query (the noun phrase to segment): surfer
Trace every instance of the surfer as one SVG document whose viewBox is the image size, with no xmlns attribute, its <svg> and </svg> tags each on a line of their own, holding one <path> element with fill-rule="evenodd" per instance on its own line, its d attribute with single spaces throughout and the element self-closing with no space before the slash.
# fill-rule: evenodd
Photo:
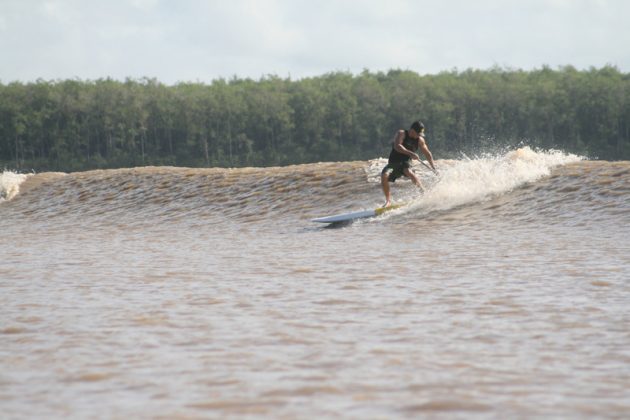
<svg viewBox="0 0 630 420">
<path fill-rule="evenodd" d="M 427 159 L 432 169 L 436 171 L 432 155 L 426 144 L 424 137 L 424 125 L 421 121 L 416 121 L 411 124 L 410 130 L 399 130 L 396 134 L 388 161 L 381 174 L 381 185 L 387 201 L 383 207 L 387 207 L 391 205 L 391 198 L 389 182 L 395 182 L 396 179 L 403 175 L 408 178 L 423 191 L 425 191 L 419 179 L 411 169 L 411 160 L 419 160 L 418 149 L 422 152 Z"/>
</svg>

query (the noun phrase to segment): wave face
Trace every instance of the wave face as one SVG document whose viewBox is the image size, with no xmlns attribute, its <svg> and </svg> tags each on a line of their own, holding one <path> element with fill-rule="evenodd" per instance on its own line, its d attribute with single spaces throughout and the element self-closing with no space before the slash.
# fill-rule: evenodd
<svg viewBox="0 0 630 420">
<path fill-rule="evenodd" d="M 284 167 L 228 169 L 198 169 L 159 167 L 91 171 L 71 174 L 49 173 L 26 175 L 3 172 L 1 180 L 4 211 L 15 214 L 23 220 L 34 217 L 37 221 L 112 223 L 122 225 L 134 225 L 187 219 L 211 223 L 227 220 L 242 222 L 259 222 L 282 219 L 301 223 L 306 219 L 331 213 L 378 207 L 383 201 L 379 177 L 385 158 L 366 162 L 319 163 Z M 558 152 L 535 152 L 527 147 L 500 155 L 438 162 L 439 178 L 417 164 L 416 170 L 427 190 L 424 196 L 405 179 L 392 186 L 395 201 L 409 201 L 413 204 L 401 213 L 417 216 L 438 217 L 453 209 L 479 213 L 478 217 L 497 217 L 504 215 L 517 219 L 527 219 L 556 214 L 560 218 L 567 218 L 559 208 L 579 208 L 580 214 L 600 217 L 609 214 L 622 214 L 628 210 L 628 190 L 630 183 L 630 162 L 586 161 L 579 157 Z"/>
</svg>

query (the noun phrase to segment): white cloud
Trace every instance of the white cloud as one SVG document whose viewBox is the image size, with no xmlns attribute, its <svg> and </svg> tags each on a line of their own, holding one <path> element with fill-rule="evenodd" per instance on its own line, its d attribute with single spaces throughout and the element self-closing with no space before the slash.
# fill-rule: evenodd
<svg viewBox="0 0 630 420">
<path fill-rule="evenodd" d="M 547 64 L 553 66 L 572 64 L 579 68 L 616 64 L 624 71 L 630 71 L 630 56 L 626 53 L 630 40 L 630 30 L 624 19 L 630 14 L 630 4 L 622 0 L 532 0 L 528 2 L 489 0 L 466 1 L 450 0 L 323 0 L 315 2 L 302 0 L 244 0 L 218 1 L 112 0 L 108 2 L 71 0 L 1 0 L 0 5 L 0 49 L 3 53 L 0 75 L 1 81 L 79 77 L 84 78 L 112 77 L 117 78 L 150 76 L 171 84 L 179 80 L 204 80 L 235 75 L 256 78 L 269 73 L 296 78 L 340 70 L 359 72 L 366 68 L 373 71 L 401 68 L 428 74 L 456 68 L 487 68 L 498 65 L 529 69 Z"/>
</svg>

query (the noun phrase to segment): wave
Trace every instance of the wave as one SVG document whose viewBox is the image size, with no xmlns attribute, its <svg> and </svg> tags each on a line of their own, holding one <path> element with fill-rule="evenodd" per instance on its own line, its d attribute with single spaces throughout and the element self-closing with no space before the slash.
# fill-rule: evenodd
<svg viewBox="0 0 630 420">
<path fill-rule="evenodd" d="M 24 175 L 4 171 L 0 177 L 1 194 L 0 213 L 22 220 L 55 221 L 102 223 L 140 224 L 159 221 L 203 220 L 205 224 L 230 220 L 253 222 L 280 217 L 301 220 L 337 212 L 367 209 L 379 206 L 384 201 L 380 186 L 380 172 L 387 159 L 380 158 L 371 161 L 335 162 L 265 168 L 203 169 L 165 167 L 149 167 L 69 173 L 48 173 Z M 603 206 L 617 212 L 628 211 L 630 176 L 630 162 L 588 161 L 581 157 L 557 151 L 537 151 L 525 147 L 502 154 L 438 161 L 439 177 L 417 164 L 416 170 L 427 190 L 424 195 L 407 180 L 397 181 L 391 188 L 395 201 L 411 201 L 412 205 L 405 211 L 415 216 L 437 214 L 464 207 L 471 210 L 519 212 L 523 215 L 533 214 L 532 206 L 536 207 L 535 213 L 543 213 L 563 202 L 578 201 L 580 205 Z"/>
<path fill-rule="evenodd" d="M 1 173 L 0 174 L 0 203 L 7 200 L 11 200 L 13 198 L 19 193 L 20 185 L 27 179 L 27 175 L 23 174 L 16 173 L 11 171 L 6 171 Z"/>
<path fill-rule="evenodd" d="M 554 168 L 582 161 L 583 157 L 558 151 L 537 152 L 528 147 L 524 147 L 501 155 L 487 155 L 471 159 L 467 157 L 463 160 L 451 161 L 445 164 L 439 180 L 415 205 L 429 211 L 445 210 L 471 203 L 482 202 L 507 193 L 525 185 L 549 176 Z"/>
</svg>

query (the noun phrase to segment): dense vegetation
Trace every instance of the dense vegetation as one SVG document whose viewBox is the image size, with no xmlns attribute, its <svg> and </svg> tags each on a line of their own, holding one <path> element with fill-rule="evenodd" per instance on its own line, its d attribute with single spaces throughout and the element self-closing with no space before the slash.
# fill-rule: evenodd
<svg viewBox="0 0 630 420">
<path fill-rule="evenodd" d="M 210 84 L 186 83 L 168 86 L 151 79 L 116 81 L 109 79 L 91 81 L 71 80 L 0 84 L 0 167 L 22 170 L 76 170 L 147 165 L 204 166 L 264 166 L 321 161 L 341 161 L 386 157 L 395 129 L 408 127 L 414 119 L 421 119 L 427 127 L 427 138 L 434 155 L 439 158 L 459 156 L 461 152 L 480 153 L 521 143 L 543 148 L 555 148 L 605 159 L 630 159 L 630 75 L 609 67 L 579 71 L 571 67 L 526 71 L 501 69 L 456 71 L 422 76 L 410 71 L 393 70 L 386 73 L 363 72 L 359 75 L 336 73 L 294 81 L 271 76 L 256 81 L 249 79 L 216 80 Z"/>
</svg>

